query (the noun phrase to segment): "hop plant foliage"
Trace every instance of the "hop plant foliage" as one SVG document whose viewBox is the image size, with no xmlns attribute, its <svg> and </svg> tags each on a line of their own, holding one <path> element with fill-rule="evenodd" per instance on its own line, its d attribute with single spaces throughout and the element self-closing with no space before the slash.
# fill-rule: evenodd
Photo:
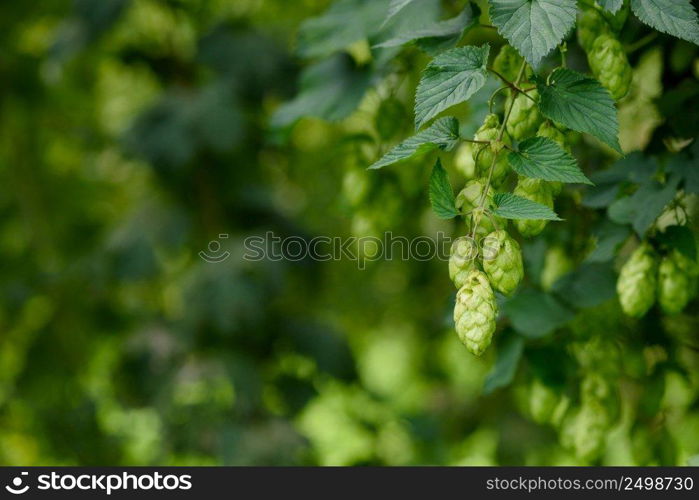
<svg viewBox="0 0 699 500">
<path fill-rule="evenodd" d="M 539 97 L 537 90 L 533 90 L 525 94 L 518 94 L 514 99 L 511 114 L 507 123 L 507 131 L 510 136 L 518 141 L 535 135 L 543 120 L 543 118 L 538 108 L 537 101 Z"/>
<path fill-rule="evenodd" d="M 509 139 L 503 137 L 504 141 L 499 141 L 500 129 L 501 124 L 498 116 L 494 114 L 488 114 L 482 125 L 476 133 L 474 139 L 477 141 L 487 141 L 491 143 L 487 145 L 477 145 L 473 149 L 473 154 L 477 175 L 483 178 L 487 177 L 492 166 L 493 168 L 491 183 L 496 187 L 502 184 L 509 171 L 509 166 L 505 155 L 501 153 L 504 147 L 511 145 Z"/>
<path fill-rule="evenodd" d="M 457 335 L 470 352 L 477 356 L 482 355 L 489 346 L 496 328 L 497 305 L 493 291 L 486 275 L 478 270 L 471 270 L 466 278 L 464 284 L 457 293 L 454 311 L 454 319 Z"/>
<path fill-rule="evenodd" d="M 450 278 L 458 289 L 465 285 L 471 271 L 475 268 L 475 264 L 478 253 L 478 247 L 474 240 L 467 238 L 458 238 L 452 245 L 450 253 L 449 266 L 449 272 Z"/>
<path fill-rule="evenodd" d="M 547 182 L 537 179 L 525 178 L 521 177 L 518 182 L 514 190 L 514 194 L 523 198 L 540 204 L 553 209 L 554 203 L 553 194 L 551 189 Z M 515 221 L 515 225 L 521 235 L 528 238 L 538 235 L 544 230 L 548 223 L 547 220 L 520 219 Z"/>
</svg>

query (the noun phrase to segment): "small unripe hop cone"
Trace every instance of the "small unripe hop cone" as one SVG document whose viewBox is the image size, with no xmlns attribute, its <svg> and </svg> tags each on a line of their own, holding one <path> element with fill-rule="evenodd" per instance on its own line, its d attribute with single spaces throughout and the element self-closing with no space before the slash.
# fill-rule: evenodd
<svg viewBox="0 0 699 500">
<path fill-rule="evenodd" d="M 508 235 L 506 231 L 502 230 L 498 230 L 491 233 L 483 239 L 483 267 L 493 287 L 504 294 L 509 295 L 515 290 L 521 281 L 524 275 L 521 249 L 518 243 Z"/>
<path fill-rule="evenodd" d="M 505 227 L 507 223 L 505 219 L 485 214 L 479 207 L 480 202 L 485 188 L 485 180 L 470 180 L 456 198 L 456 208 L 463 213 L 471 213 L 473 219 L 479 219 L 480 222 L 477 229 L 477 235 L 483 236 L 495 230 L 495 224 L 501 227 Z M 486 200 L 486 207 L 491 205 L 494 197 L 494 190 L 489 188 Z"/>
<path fill-rule="evenodd" d="M 695 294 L 697 283 L 697 267 L 696 263 L 692 261 L 675 249 L 671 253 L 662 259 L 659 267 L 658 276 L 658 300 L 661 307 L 666 314 L 675 314 L 682 311 Z"/>
<path fill-rule="evenodd" d="M 616 101 L 626 96 L 629 91 L 632 82 L 633 72 L 622 44 L 613 35 L 605 34 L 597 37 L 588 53 L 588 61 L 592 72 L 599 81 L 610 93 Z"/>
<path fill-rule="evenodd" d="M 498 187 L 505 179 L 509 171 L 509 163 L 505 154 L 499 154 L 505 145 L 511 145 L 509 140 L 506 137 L 503 143 L 498 141 L 500 125 L 500 118 L 495 114 L 488 114 L 485 119 L 484 122 L 475 135 L 475 140 L 480 141 L 491 141 L 491 144 L 476 144 L 473 148 L 473 157 L 475 164 L 477 175 L 486 179 L 496 155 L 491 182 L 494 187 Z"/>
<path fill-rule="evenodd" d="M 648 243 L 644 243 L 633 252 L 629 259 L 622 267 L 617 283 L 617 291 L 623 311 L 628 315 L 634 317 L 642 317 L 648 311 L 655 301 L 657 266 L 655 252 Z"/>
<path fill-rule="evenodd" d="M 497 305 L 495 299 L 494 293 L 485 274 L 477 270 L 471 270 L 465 280 L 465 282 L 457 294 L 454 315 L 455 327 L 458 337 L 471 353 L 477 356 L 483 354 L 490 344 L 496 328 Z"/>
<path fill-rule="evenodd" d="M 458 289 L 464 286 L 471 270 L 475 269 L 475 262 L 478 255 L 478 248 L 475 240 L 467 237 L 462 237 L 455 240 L 451 248 L 449 263 L 449 272 L 450 278 Z"/>
</svg>

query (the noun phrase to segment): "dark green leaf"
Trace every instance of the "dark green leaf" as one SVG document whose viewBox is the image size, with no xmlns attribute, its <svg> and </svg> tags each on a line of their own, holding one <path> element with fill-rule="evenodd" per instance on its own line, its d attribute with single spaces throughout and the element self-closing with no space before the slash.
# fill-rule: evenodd
<svg viewBox="0 0 699 500">
<path fill-rule="evenodd" d="M 448 174 L 442 165 L 440 160 L 437 159 L 430 178 L 429 185 L 429 196 L 432 208 L 436 215 L 442 219 L 450 219 L 459 215 L 459 211 L 456 209 L 454 192 L 449 181 Z"/>
<path fill-rule="evenodd" d="M 499 193 L 494 196 L 494 208 L 492 211 L 494 215 L 509 219 L 524 219 L 547 220 L 554 220 L 559 221 L 561 220 L 549 207 L 515 195 L 510 193 Z"/>
<path fill-rule="evenodd" d="M 523 352 L 524 342 L 522 338 L 512 334 L 508 339 L 501 344 L 496 362 L 491 371 L 487 376 L 484 385 L 483 394 L 491 394 L 496 390 L 507 386 L 511 383 L 516 373 L 517 368 Z"/>
<path fill-rule="evenodd" d="M 611 263 L 593 263 L 589 262 L 583 264 L 576 270 L 560 278 L 553 286 L 553 290 L 562 301 L 576 308 L 587 308 L 596 306 L 616 296 L 616 286 L 617 276 Z"/>
<path fill-rule="evenodd" d="M 511 322 L 514 329 L 528 338 L 534 339 L 545 337 L 572 319 L 574 313 L 561 304 L 551 295 L 530 289 L 525 289 L 503 304 L 504 312 Z"/>
<path fill-rule="evenodd" d="M 657 30 L 694 43 L 699 45 L 699 24 L 695 9 L 690 0 L 631 0 L 631 9 L 641 21 Z"/>
<path fill-rule="evenodd" d="M 459 130 L 459 124 L 455 117 L 446 117 L 438 120 L 428 128 L 421 132 L 409 138 L 391 150 L 378 161 L 373 164 L 369 169 L 378 169 L 409 158 L 417 154 L 422 154 L 438 148 L 442 150 L 449 151 L 456 147 L 460 141 Z"/>
<path fill-rule="evenodd" d="M 370 81 L 370 74 L 366 69 L 356 68 L 350 57 L 344 54 L 337 55 L 307 68 L 301 76 L 300 83 L 301 90 L 294 99 L 282 105 L 274 114 L 271 121 L 272 127 L 282 127 L 290 125 L 303 116 L 311 116 L 329 120 L 339 120 L 345 118 L 355 110 L 369 85 Z"/>
<path fill-rule="evenodd" d="M 435 58 L 425 69 L 416 92 L 415 103 L 415 115 L 416 129 L 420 128 L 428 121 L 446 109 L 457 104 L 464 102 L 484 85 L 488 77 L 487 66 L 490 45 L 485 44 L 481 47 L 470 46 L 451 49 Z"/>
<path fill-rule="evenodd" d="M 540 137 L 532 137 L 519 144 L 519 150 L 508 155 L 508 162 L 517 173 L 531 178 L 572 183 L 592 184 L 580 169 L 575 159 L 551 139 Z"/>
<path fill-rule="evenodd" d="M 681 253 L 688 258 L 694 261 L 697 259 L 697 250 L 695 238 L 692 230 L 685 226 L 671 226 L 666 228 L 664 232 L 658 235 L 658 240 L 669 248 L 678 250 Z"/>
<path fill-rule="evenodd" d="M 384 21 L 388 6 L 388 0 L 337 0 L 320 16 L 309 19 L 302 24 L 299 33 L 297 51 L 300 56 L 306 58 L 324 57 L 344 49 L 356 41 L 368 38 L 374 33 L 378 31 Z"/>
<path fill-rule="evenodd" d="M 630 227 L 615 224 L 605 219 L 604 225 L 595 232 L 594 236 L 596 241 L 596 245 L 594 249 L 586 259 L 589 262 L 606 262 L 612 260 L 615 255 L 618 248 L 629 236 L 631 233 Z"/>
<path fill-rule="evenodd" d="M 643 236 L 667 205 L 675 196 L 677 187 L 679 183 L 679 177 L 673 175 L 667 184 L 663 185 L 654 180 L 649 181 L 641 186 L 633 195 L 621 198 L 608 207 L 608 215 L 611 220 L 621 224 L 631 224 L 639 236 Z"/>
<path fill-rule="evenodd" d="M 532 66 L 537 67 L 542 58 L 562 42 L 565 37 L 575 24 L 577 9 L 576 0 L 490 0 L 490 16 L 493 23 L 497 27 L 500 34 L 509 41 Z"/>
<path fill-rule="evenodd" d="M 603 8 L 609 11 L 614 14 L 620 10 L 623 4 L 624 0 L 598 0 L 599 5 Z"/>
<path fill-rule="evenodd" d="M 548 85 L 546 79 L 537 78 L 537 84 L 540 95 L 540 111 L 548 118 L 576 131 L 587 133 L 596 137 L 620 153 L 621 149 L 618 140 L 619 128 L 617 114 L 613 99 L 609 93 L 598 81 L 568 69 L 557 69 L 549 76 Z"/>
<path fill-rule="evenodd" d="M 420 42 L 418 46 L 430 54 L 437 50 L 442 50 L 453 47 L 461 38 L 466 30 L 478 24 L 479 9 L 471 4 L 467 4 L 466 8 L 457 17 L 443 21 L 437 21 L 422 28 L 414 29 L 408 29 L 397 33 L 389 39 L 375 45 L 376 48 L 387 47 L 395 47 L 417 41 Z"/>
</svg>

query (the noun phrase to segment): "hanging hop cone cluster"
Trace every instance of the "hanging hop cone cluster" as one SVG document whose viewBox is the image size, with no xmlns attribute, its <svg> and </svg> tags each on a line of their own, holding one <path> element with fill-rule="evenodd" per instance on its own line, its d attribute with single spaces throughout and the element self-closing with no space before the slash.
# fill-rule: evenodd
<svg viewBox="0 0 699 500">
<path fill-rule="evenodd" d="M 699 273 L 697 262 L 689 258 L 676 249 L 672 250 L 660 259 L 658 255 L 649 242 L 643 242 L 633 253 L 621 269 L 617 284 L 617 290 L 623 311 L 628 315 L 634 317 L 641 317 L 645 315 L 657 299 L 662 310 L 668 314 L 675 314 L 681 312 L 696 295 Z"/>
</svg>

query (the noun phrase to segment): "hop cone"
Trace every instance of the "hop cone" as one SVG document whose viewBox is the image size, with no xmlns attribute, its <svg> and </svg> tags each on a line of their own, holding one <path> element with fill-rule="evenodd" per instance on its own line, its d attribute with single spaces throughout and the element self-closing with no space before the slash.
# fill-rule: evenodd
<svg viewBox="0 0 699 500">
<path fill-rule="evenodd" d="M 529 413 L 534 421 L 539 424 L 549 424 L 558 425 L 563 415 L 568 407 L 569 401 L 567 397 L 563 397 L 553 388 L 536 378 L 530 386 L 529 395 Z"/>
<path fill-rule="evenodd" d="M 693 298 L 696 287 L 697 264 L 692 261 L 675 249 L 661 260 L 658 273 L 658 300 L 660 305 L 665 312 L 669 314 L 675 314 L 681 312 L 690 300 Z"/>
<path fill-rule="evenodd" d="M 508 44 L 506 44 L 501 49 L 493 62 L 493 69 L 511 82 L 516 82 L 523 59 L 519 54 L 516 49 Z M 527 77 L 531 75 L 531 70 L 528 66 L 524 76 Z"/>
<path fill-rule="evenodd" d="M 458 238 L 452 245 L 450 254 L 449 265 L 449 274 L 456 287 L 460 288 L 466 284 L 466 279 L 472 269 L 473 271 L 478 249 L 474 241 L 469 238 Z"/>
<path fill-rule="evenodd" d="M 609 90 L 613 98 L 618 100 L 624 97 L 628 92 L 632 83 L 633 72 L 622 45 L 613 35 L 603 34 L 596 39 L 588 53 L 588 61 L 592 72 L 602 85 Z"/>
<path fill-rule="evenodd" d="M 543 119 L 538 109 L 537 101 L 539 96 L 537 90 L 532 90 L 527 94 L 531 99 L 524 95 L 519 94 L 515 97 L 510 116 L 507 122 L 507 130 L 510 136 L 518 141 L 535 135 Z"/>
<path fill-rule="evenodd" d="M 474 155 L 473 150 L 473 144 L 469 142 L 463 142 L 458 148 L 454 156 L 454 165 L 459 172 L 467 179 L 472 179 L 475 175 L 475 163 L 473 159 Z"/>
<path fill-rule="evenodd" d="M 499 154 L 503 148 L 503 144 L 510 144 L 509 140 L 504 139 L 502 144 L 493 143 L 489 145 L 476 145 L 473 149 L 473 156 L 476 166 L 476 171 L 479 176 L 483 177 L 487 177 L 495 156 L 497 156 L 491 181 L 493 186 L 497 187 L 502 184 L 509 171 L 509 166 L 506 154 Z M 485 119 L 484 122 L 475 135 L 475 140 L 482 141 L 497 141 L 499 133 L 500 121 L 497 115 L 493 114 L 488 114 Z"/>
<path fill-rule="evenodd" d="M 513 192 L 516 195 L 522 197 L 549 207 L 553 209 L 553 194 L 550 187 L 546 182 L 541 180 L 521 177 Z M 515 225 L 522 236 L 527 237 L 532 237 L 541 233 L 549 221 L 543 220 L 521 220 L 515 220 Z"/>
<path fill-rule="evenodd" d="M 601 35 L 611 33 L 611 28 L 609 24 L 605 19 L 600 11 L 595 8 L 583 8 L 577 22 L 577 38 L 580 45 L 586 52 L 590 51 L 596 39 Z"/>
<path fill-rule="evenodd" d="M 504 294 L 509 295 L 517 288 L 523 277 L 523 268 L 522 255 L 519 244 L 507 234 L 506 230 L 499 230 L 491 233 L 483 240 L 483 267 L 493 287 Z"/>
<path fill-rule="evenodd" d="M 487 348 L 491 342 L 496 326 L 497 307 L 494 294 L 486 276 L 482 271 L 472 270 L 466 278 L 465 283 L 457 293 L 456 302 L 454 313 L 455 328 L 459 338 L 473 355 L 480 356 Z"/>
<path fill-rule="evenodd" d="M 657 267 L 655 254 L 652 248 L 648 243 L 644 243 L 636 249 L 621 269 L 617 284 L 617 291 L 623 311 L 628 315 L 634 317 L 641 317 L 648 311 L 655 301 L 656 281 L 656 275 Z"/>
<path fill-rule="evenodd" d="M 584 403 L 578 411 L 565 422 L 562 439 L 565 446 L 572 449 L 578 458 L 587 462 L 598 460 L 604 450 L 606 434 L 610 424 L 606 409 L 601 403 L 593 400 Z"/>
<path fill-rule="evenodd" d="M 555 282 L 561 277 L 573 269 L 573 263 L 567 253 L 559 246 L 554 246 L 549 249 L 546 254 L 544 260 L 544 265 L 542 270 L 540 279 L 542 288 L 547 291 L 551 289 Z"/>
<path fill-rule="evenodd" d="M 474 179 L 468 182 L 456 198 L 456 208 L 464 213 L 473 212 L 474 218 L 480 217 L 480 221 L 477 233 L 479 235 L 487 234 L 495 230 L 493 223 L 490 217 L 483 213 L 478 213 L 479 209 L 479 205 L 485 186 L 485 180 Z M 489 207 L 492 203 L 494 195 L 494 189 L 489 189 L 486 199 L 485 208 Z M 506 221 L 500 217 L 491 216 L 498 226 L 503 227 L 506 225 Z"/>
</svg>

